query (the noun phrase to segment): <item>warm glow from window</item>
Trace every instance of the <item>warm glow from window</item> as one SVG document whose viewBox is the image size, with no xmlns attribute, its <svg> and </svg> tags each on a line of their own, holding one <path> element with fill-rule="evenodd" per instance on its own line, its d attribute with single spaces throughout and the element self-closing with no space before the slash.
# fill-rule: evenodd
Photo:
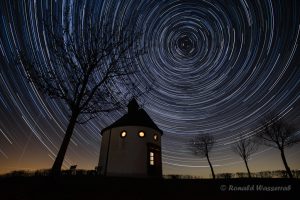
<svg viewBox="0 0 300 200">
<path fill-rule="evenodd" d="M 127 134 L 127 132 L 126 131 L 122 131 L 120 135 L 122 138 L 125 138 Z"/>
<path fill-rule="evenodd" d="M 158 139 L 158 135 L 156 134 L 155 133 L 153 137 L 156 142 Z"/>
<path fill-rule="evenodd" d="M 150 152 L 150 158 L 149 156 L 150 160 L 150 165 L 154 165 L 154 153 L 152 152 Z"/>
<path fill-rule="evenodd" d="M 144 137 L 145 135 L 146 134 L 142 131 L 140 131 L 138 135 L 141 137 Z"/>
</svg>

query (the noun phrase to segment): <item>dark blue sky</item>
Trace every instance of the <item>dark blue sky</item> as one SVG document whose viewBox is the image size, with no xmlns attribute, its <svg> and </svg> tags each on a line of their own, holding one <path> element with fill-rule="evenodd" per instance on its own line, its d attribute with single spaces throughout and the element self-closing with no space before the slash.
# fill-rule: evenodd
<svg viewBox="0 0 300 200">
<path fill-rule="evenodd" d="M 162 141 L 164 173 L 194 174 L 208 177 L 209 171 L 206 160 L 196 157 L 188 148 L 188 143 L 196 134 L 203 133 L 213 134 L 217 141 L 211 157 L 216 173 L 227 172 L 245 171 L 242 161 L 230 151 L 231 146 L 240 134 L 253 135 L 259 121 L 268 113 L 274 112 L 295 124 L 300 124 L 300 51 L 299 47 L 300 15 L 300 2 L 296 0 L 284 1 L 249 1 L 245 0 L 235 1 L 138 1 L 134 0 L 120 1 L 113 0 L 95 1 L 11 1 L 5 0 L 0 2 L 0 158 L 0 173 L 21 169 L 50 168 L 61 143 L 67 123 L 68 110 L 65 105 L 40 94 L 33 85 L 26 81 L 23 68 L 14 64 L 17 48 L 27 52 L 40 62 L 45 62 L 48 55 L 47 45 L 42 20 L 45 16 L 63 20 L 63 13 L 66 6 L 70 6 L 71 27 L 77 29 L 86 14 L 92 14 L 95 20 L 102 20 L 116 27 L 127 24 L 143 32 L 142 41 L 149 49 L 147 54 L 140 57 L 137 62 L 141 71 L 133 77 L 142 89 L 155 82 L 153 89 L 138 100 L 164 133 Z M 102 115 L 86 124 L 77 126 L 68 150 L 64 166 L 68 167 L 72 164 L 77 164 L 79 168 L 92 169 L 97 165 L 101 140 L 100 131 L 123 115 L 124 110 L 106 115 Z M 252 171 L 283 169 L 279 153 L 275 150 L 261 146 L 258 152 L 252 158 L 249 164 Z M 299 153 L 299 145 L 287 151 L 287 159 L 292 169 L 300 169 Z"/>
</svg>

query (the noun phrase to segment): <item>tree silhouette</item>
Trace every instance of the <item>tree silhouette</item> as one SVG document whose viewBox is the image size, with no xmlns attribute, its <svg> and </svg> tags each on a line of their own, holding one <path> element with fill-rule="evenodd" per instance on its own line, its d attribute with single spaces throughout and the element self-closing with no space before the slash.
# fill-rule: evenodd
<svg viewBox="0 0 300 200">
<path fill-rule="evenodd" d="M 209 154 L 214 145 L 215 141 L 213 136 L 207 134 L 203 135 L 199 134 L 193 139 L 192 144 L 193 149 L 195 154 L 200 156 L 201 157 L 206 157 L 207 160 L 209 164 L 212 174 L 213 179 L 215 179 L 215 175 L 212 164 L 211 163 L 209 158 Z"/>
<path fill-rule="evenodd" d="M 287 122 L 287 121 L 273 114 L 272 114 L 268 116 L 261 122 L 262 127 L 260 131 L 258 132 L 257 136 L 263 143 L 265 145 L 276 148 L 280 151 L 282 160 L 287 173 L 290 178 L 294 178 L 286 160 L 285 153 L 285 149 L 292 146 L 300 141 L 300 139 L 295 133 L 295 127 Z"/>
<path fill-rule="evenodd" d="M 243 137 L 244 136 L 240 136 L 238 141 L 232 146 L 232 151 L 238 155 L 242 158 L 246 166 L 248 174 L 248 177 L 251 178 L 251 174 L 248 165 L 248 161 L 251 155 L 252 154 L 256 152 L 258 148 L 256 147 L 258 147 L 257 143 L 255 143 L 252 139 Z"/>
<path fill-rule="evenodd" d="M 84 123 L 95 117 L 100 113 L 113 111 L 122 107 L 127 102 L 123 102 L 126 94 L 133 92 L 133 89 L 137 88 L 135 84 L 131 79 L 130 75 L 139 72 L 136 64 L 138 57 L 145 53 L 145 47 L 142 47 L 140 40 L 141 34 L 128 25 L 120 26 L 115 26 L 105 23 L 98 19 L 94 19 L 91 15 L 86 15 L 84 27 L 81 23 L 72 24 L 68 17 L 69 11 L 67 8 L 65 14 L 65 21 L 62 26 L 57 20 L 48 22 L 44 21 L 45 32 L 47 39 L 46 43 L 47 49 L 47 53 L 43 61 L 24 51 L 19 51 L 18 56 L 18 62 L 25 70 L 27 79 L 42 93 L 56 99 L 60 100 L 66 104 L 70 112 L 69 119 L 64 138 L 54 163 L 51 170 L 54 175 L 60 173 L 61 167 L 76 123 Z"/>
</svg>

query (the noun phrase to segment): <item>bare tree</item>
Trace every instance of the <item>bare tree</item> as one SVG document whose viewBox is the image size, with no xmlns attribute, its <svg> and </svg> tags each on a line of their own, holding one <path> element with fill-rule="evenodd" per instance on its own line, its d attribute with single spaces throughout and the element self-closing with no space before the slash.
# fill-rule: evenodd
<svg viewBox="0 0 300 200">
<path fill-rule="evenodd" d="M 65 103 L 70 111 L 68 123 L 63 141 L 51 170 L 54 175 L 60 173 L 64 158 L 76 123 L 84 123 L 95 117 L 100 113 L 113 111 L 122 107 L 127 102 L 124 102 L 126 92 L 132 92 L 132 89 L 137 88 L 130 76 L 138 71 L 136 62 L 139 57 L 146 52 L 140 41 L 141 33 L 134 31 L 133 27 L 113 26 L 98 19 L 94 19 L 91 15 L 85 17 L 85 26 L 80 23 L 70 25 L 71 21 L 68 17 L 68 9 L 64 14 L 66 19 L 62 26 L 57 20 L 48 22 L 44 21 L 45 32 L 47 40 L 44 44 L 48 47 L 46 55 L 42 61 L 33 55 L 20 51 L 18 55 L 18 62 L 24 68 L 28 80 L 42 93 Z"/>
<path fill-rule="evenodd" d="M 285 153 L 285 149 L 292 146 L 300 141 L 300 138 L 295 134 L 296 130 L 294 126 L 290 124 L 285 120 L 273 114 L 271 114 L 271 115 L 267 117 L 261 122 L 262 128 L 258 133 L 257 136 L 265 145 L 276 148 L 280 151 L 282 160 L 287 173 L 290 178 L 294 178 L 291 171 L 286 160 Z"/>
<path fill-rule="evenodd" d="M 203 135 L 199 134 L 193 139 L 192 144 L 193 149 L 195 154 L 200 156 L 201 157 L 206 157 L 207 160 L 209 164 L 212 174 L 213 179 L 215 179 L 215 174 L 213 168 L 213 167 L 210 161 L 209 154 L 214 145 L 215 141 L 213 136 L 207 134 Z"/>
<path fill-rule="evenodd" d="M 248 165 L 248 161 L 251 155 L 257 151 L 258 147 L 257 143 L 255 143 L 252 139 L 243 137 L 244 136 L 240 136 L 238 141 L 232 146 L 232 151 L 238 155 L 242 158 L 246 166 L 248 174 L 248 177 L 251 178 L 251 174 Z"/>
</svg>

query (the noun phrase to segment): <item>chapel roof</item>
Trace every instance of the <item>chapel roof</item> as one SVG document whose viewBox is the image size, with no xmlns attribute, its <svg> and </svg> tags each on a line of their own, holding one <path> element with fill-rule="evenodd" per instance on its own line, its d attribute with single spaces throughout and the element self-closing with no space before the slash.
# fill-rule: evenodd
<svg viewBox="0 0 300 200">
<path fill-rule="evenodd" d="M 128 108 L 128 112 L 123 116 L 119 119 L 107 127 L 101 130 L 101 136 L 105 130 L 117 127 L 126 126 L 142 126 L 152 128 L 158 130 L 161 134 L 162 135 L 163 133 L 157 126 L 144 109 L 140 108 L 136 100 L 133 98 L 129 103 L 127 106 Z"/>
</svg>

